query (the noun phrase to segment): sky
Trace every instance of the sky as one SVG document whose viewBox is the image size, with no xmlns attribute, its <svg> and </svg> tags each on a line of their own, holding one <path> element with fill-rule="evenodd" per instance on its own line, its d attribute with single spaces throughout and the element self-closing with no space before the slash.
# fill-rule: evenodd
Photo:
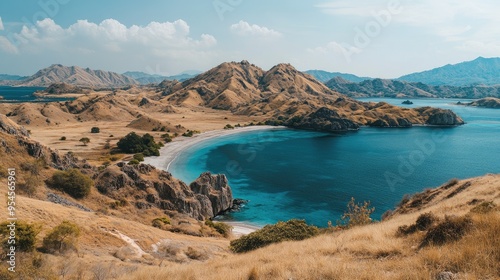
<svg viewBox="0 0 500 280">
<path fill-rule="evenodd" d="M 368 77 L 393 78 L 412 73 L 482 57 L 500 57 L 500 2 L 492 0 L 321 0 L 120 0 L 1 0 L 0 5 L 0 74 L 32 75 L 38 70 L 54 64 L 73 65 L 117 72 L 137 71 L 168 76 L 191 70 L 205 71 L 223 62 L 246 60 L 266 70 L 279 63 L 289 63 L 301 71 L 313 69 L 347 73 Z"/>
</svg>

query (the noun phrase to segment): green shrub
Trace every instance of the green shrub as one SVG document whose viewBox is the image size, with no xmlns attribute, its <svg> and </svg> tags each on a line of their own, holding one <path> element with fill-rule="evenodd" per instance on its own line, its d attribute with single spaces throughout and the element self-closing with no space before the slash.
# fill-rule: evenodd
<svg viewBox="0 0 500 280">
<path fill-rule="evenodd" d="M 35 249 L 36 237 L 40 231 L 40 227 L 33 224 L 29 224 L 21 221 L 16 221 L 15 226 L 15 239 L 9 239 L 11 230 L 8 226 L 11 222 L 4 222 L 0 224 L 0 233 L 2 244 L 5 248 L 9 248 L 11 246 L 16 246 L 16 252 L 31 252 Z"/>
<path fill-rule="evenodd" d="M 74 198 L 79 199 L 86 197 L 90 192 L 93 181 L 88 176 L 83 174 L 77 169 L 70 169 L 67 171 L 57 171 L 53 174 L 51 178 L 47 179 L 46 182 L 47 186 L 54 189 L 60 190 L 68 194 Z"/>
<path fill-rule="evenodd" d="M 343 215 L 339 224 L 349 228 L 355 226 L 368 224 L 372 222 L 370 215 L 374 212 L 375 208 L 370 208 L 370 202 L 364 201 L 362 204 L 356 203 L 354 198 L 351 198 L 347 206 L 347 211 Z"/>
<path fill-rule="evenodd" d="M 182 136 L 187 137 L 191 137 L 195 134 L 199 134 L 200 132 L 201 131 L 193 130 L 187 130 L 187 132 L 183 133 Z"/>
<path fill-rule="evenodd" d="M 137 165 L 141 163 L 136 159 L 133 159 L 127 163 L 129 164 L 127 165 Z"/>
<path fill-rule="evenodd" d="M 140 162 L 144 161 L 144 155 L 142 153 L 138 153 L 134 155 L 133 158 L 138 161 Z"/>
<path fill-rule="evenodd" d="M 225 124 L 227 125 L 223 128 L 226 129 L 235 129 L 233 128 L 235 127 L 230 124 Z"/>
<path fill-rule="evenodd" d="M 160 146 L 154 140 L 153 136 L 146 134 L 141 137 L 134 132 L 131 132 L 119 140 L 117 144 L 118 148 L 122 151 L 126 153 L 141 153 L 145 156 L 159 156 L 159 150 Z"/>
<path fill-rule="evenodd" d="M 307 225 L 304 220 L 299 220 L 293 219 L 286 222 L 279 222 L 274 225 L 268 225 L 261 229 L 244 236 L 238 239 L 231 241 L 230 246 L 231 250 L 237 253 L 247 252 L 259 248 L 266 246 L 270 244 L 284 241 L 301 240 L 316 236 L 319 232 L 318 227 Z"/>
<path fill-rule="evenodd" d="M 62 141 L 64 141 L 68 139 L 64 136 L 63 136 L 59 139 Z"/>
<path fill-rule="evenodd" d="M 170 134 L 166 133 L 164 134 L 162 134 L 161 137 L 165 142 L 166 143 L 172 142 L 172 138 L 171 138 Z"/>
<path fill-rule="evenodd" d="M 208 219 L 205 221 L 205 225 L 206 225 L 214 229 L 219 233 L 225 237 L 228 237 L 231 232 L 232 228 L 232 226 L 222 222 L 213 222 L 212 220 Z"/>
<path fill-rule="evenodd" d="M 438 224 L 434 227 L 428 230 L 421 243 L 420 247 L 431 245 L 442 245 L 460 239 L 468 230 L 472 228 L 472 222 L 471 218 L 467 216 L 463 217 L 456 217 L 446 216 L 444 221 Z"/>
<path fill-rule="evenodd" d="M 76 249 L 76 245 L 77 239 L 80 234 L 80 230 L 77 225 L 68 221 L 64 221 L 57 226 L 50 232 L 47 235 L 43 240 L 43 249 L 47 252 L 57 252 L 61 253 L 66 251 L 70 249 Z"/>
<path fill-rule="evenodd" d="M 100 133 L 100 131 L 99 127 L 92 127 L 91 129 L 91 133 Z"/>
</svg>

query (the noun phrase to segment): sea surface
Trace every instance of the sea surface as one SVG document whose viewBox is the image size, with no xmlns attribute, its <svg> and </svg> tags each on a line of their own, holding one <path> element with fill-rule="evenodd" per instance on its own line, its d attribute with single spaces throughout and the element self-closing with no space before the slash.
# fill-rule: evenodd
<svg viewBox="0 0 500 280">
<path fill-rule="evenodd" d="M 250 200 L 243 210 L 220 218 L 245 222 L 261 226 L 294 218 L 304 219 L 309 223 L 323 227 L 327 226 L 328 221 L 336 222 L 342 215 L 350 198 L 354 197 L 358 201 L 370 201 L 375 210 L 373 217 L 378 220 L 385 211 L 393 208 L 405 194 L 410 194 L 441 185 L 452 178 L 466 178 L 484 175 L 488 173 L 500 173 L 500 110 L 453 105 L 458 101 L 469 102 L 463 99 L 413 99 L 414 105 L 401 105 L 402 99 L 374 98 L 360 100 L 377 102 L 382 101 L 404 107 L 431 106 L 452 109 L 466 121 L 465 125 L 452 128 L 426 127 L 400 128 L 363 128 L 359 131 L 340 134 L 323 133 L 288 129 L 280 129 L 249 132 L 212 139 L 194 146 L 175 160 L 169 168 L 173 175 L 187 182 L 193 181 L 204 171 L 227 174 L 234 197 Z"/>
<path fill-rule="evenodd" d="M 54 98 L 42 98 L 34 96 L 33 95 L 34 92 L 45 89 L 44 87 L 18 87 L 4 86 L 0 86 L 0 95 L 4 99 L 0 99 L 0 103 L 10 103 L 33 102 L 52 102 L 73 100 L 75 98 L 64 98 L 60 97 Z"/>
</svg>

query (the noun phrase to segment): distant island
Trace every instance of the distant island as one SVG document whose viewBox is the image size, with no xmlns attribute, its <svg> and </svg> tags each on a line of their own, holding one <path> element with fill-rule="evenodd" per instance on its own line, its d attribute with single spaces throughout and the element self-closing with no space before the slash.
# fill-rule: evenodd
<svg viewBox="0 0 500 280">
<path fill-rule="evenodd" d="M 404 101 L 401 103 L 407 105 L 411 105 L 414 103 L 412 101 L 408 100 Z"/>
<path fill-rule="evenodd" d="M 479 107 L 490 108 L 499 109 L 500 107 L 500 99 L 498 98 L 484 98 L 469 103 L 465 103 L 461 102 L 460 101 L 455 104 L 460 105 L 462 105 Z"/>
</svg>

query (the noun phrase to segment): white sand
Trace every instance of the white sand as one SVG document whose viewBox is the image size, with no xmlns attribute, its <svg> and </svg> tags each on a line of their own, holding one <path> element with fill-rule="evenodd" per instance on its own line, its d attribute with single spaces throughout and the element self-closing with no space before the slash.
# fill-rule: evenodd
<svg viewBox="0 0 500 280">
<path fill-rule="evenodd" d="M 151 164 L 157 168 L 168 171 L 173 161 L 183 152 L 191 147 L 204 141 L 218 137 L 235 134 L 243 132 L 252 131 L 276 129 L 282 129 L 285 127 L 267 126 L 248 126 L 250 127 L 245 127 L 226 130 L 218 130 L 210 131 L 195 135 L 192 137 L 183 137 L 181 136 L 176 138 L 171 142 L 166 144 L 160 151 L 160 156 L 156 157 L 146 157 L 144 162 L 147 164 Z M 233 237 L 239 237 L 243 235 L 246 235 L 259 229 L 260 227 L 242 222 L 229 222 L 223 221 L 233 227 L 232 231 Z"/>
<path fill-rule="evenodd" d="M 271 126 L 251 126 L 247 127 L 224 130 L 216 130 L 194 135 L 193 137 L 185 137 L 181 136 L 174 138 L 172 142 L 165 144 L 165 146 L 160 149 L 160 156 L 156 157 L 146 157 L 144 163 L 149 164 L 161 169 L 168 171 L 173 161 L 175 161 L 180 154 L 191 147 L 204 141 L 218 137 L 250 131 L 278 129 L 283 129 L 283 127 Z"/>
</svg>

